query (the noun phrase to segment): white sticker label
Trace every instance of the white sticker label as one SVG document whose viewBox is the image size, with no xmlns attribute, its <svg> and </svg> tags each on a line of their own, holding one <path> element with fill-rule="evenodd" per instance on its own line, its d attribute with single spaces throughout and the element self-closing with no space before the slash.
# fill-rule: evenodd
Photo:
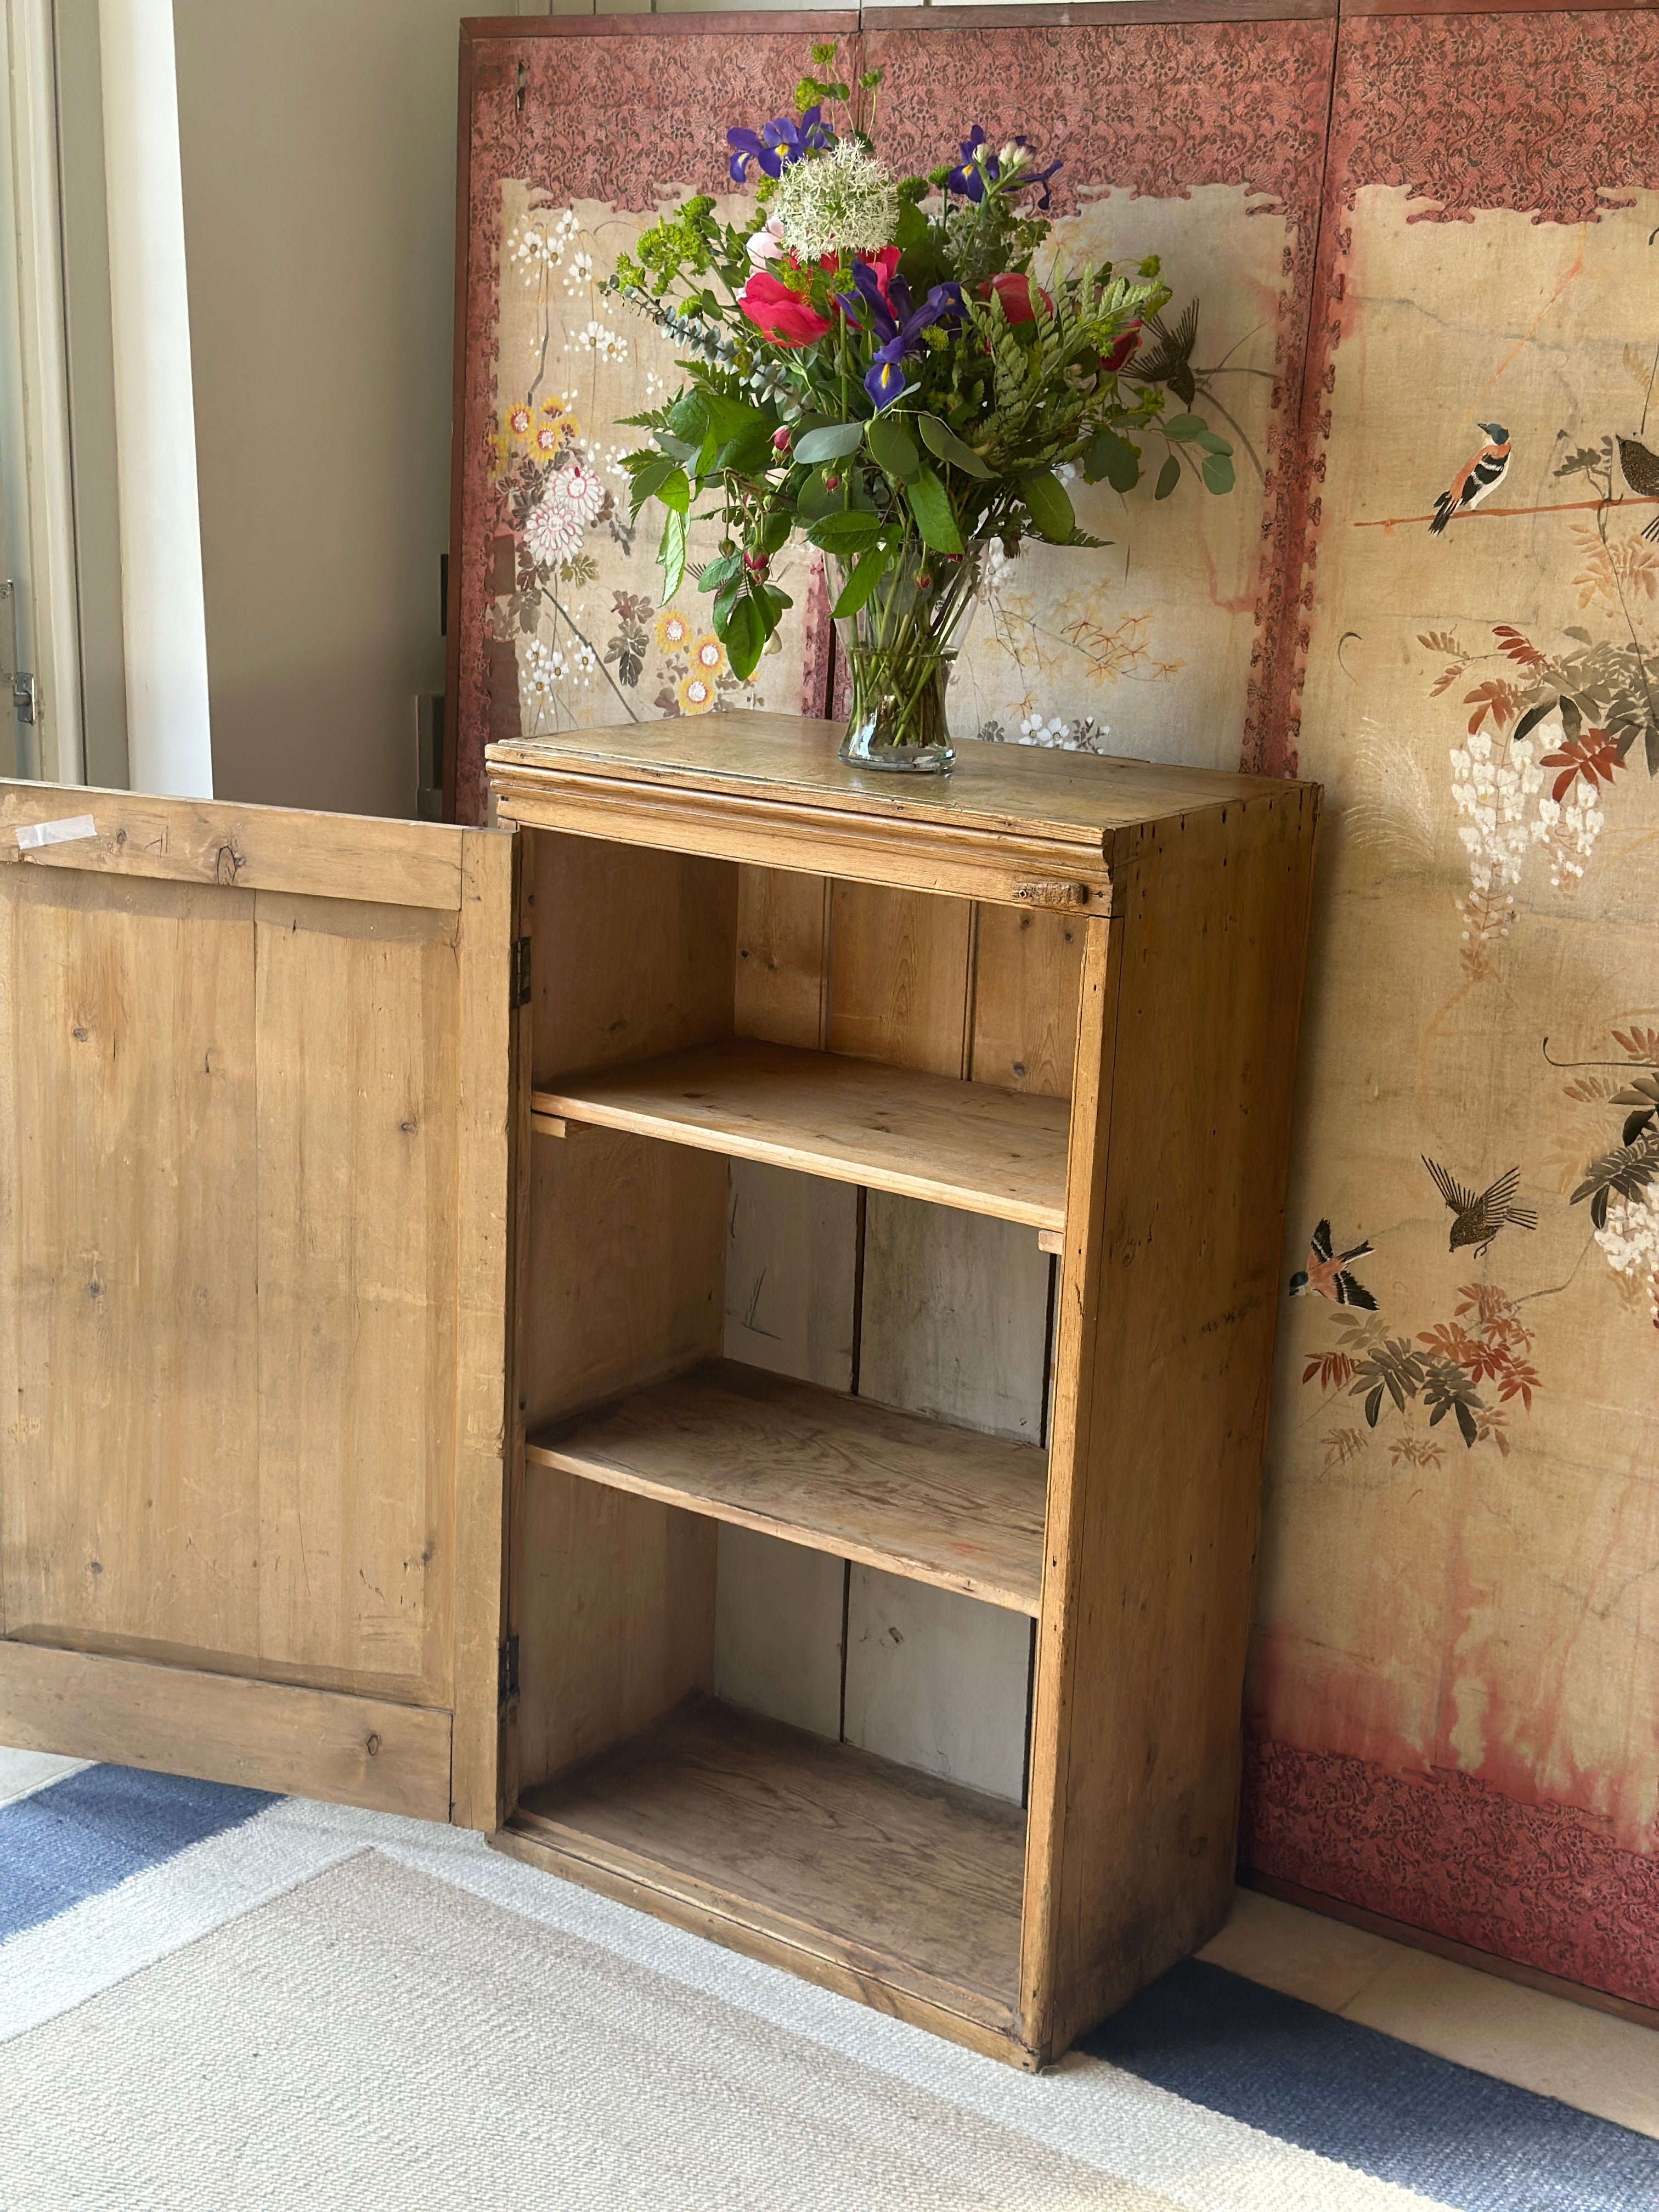
<svg viewBox="0 0 1659 2212">
<path fill-rule="evenodd" d="M 18 827 L 15 840 L 21 850 L 27 850 L 50 845 L 97 837 L 94 818 L 84 814 Z"/>
</svg>

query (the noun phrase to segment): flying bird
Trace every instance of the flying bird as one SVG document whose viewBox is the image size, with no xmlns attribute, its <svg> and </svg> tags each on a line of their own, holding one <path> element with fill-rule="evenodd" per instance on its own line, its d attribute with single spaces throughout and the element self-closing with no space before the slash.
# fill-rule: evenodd
<svg viewBox="0 0 1659 2212">
<path fill-rule="evenodd" d="M 1486 442 L 1454 477 L 1448 489 L 1436 499 L 1434 515 L 1428 526 L 1431 534 L 1441 534 L 1455 514 L 1473 510 L 1503 479 L 1510 463 L 1511 451 L 1508 430 L 1498 423 L 1482 422 L 1479 426 L 1486 434 Z"/>
<path fill-rule="evenodd" d="M 1449 1249 L 1453 1253 L 1470 1246 L 1475 1247 L 1474 1257 L 1480 1258 L 1505 1224 L 1535 1231 L 1539 1219 L 1534 1211 L 1514 1205 L 1521 1170 L 1518 1165 L 1509 1170 L 1479 1196 L 1464 1188 L 1440 1164 L 1423 1156 L 1423 1162 L 1453 1218 Z"/>
<path fill-rule="evenodd" d="M 1659 497 L 1659 458 L 1638 440 L 1618 436 L 1617 443 L 1622 472 L 1631 490 L 1641 497 Z M 1642 530 L 1641 536 L 1650 542 L 1659 542 L 1659 517 L 1656 517 Z"/>
<path fill-rule="evenodd" d="M 1346 1271 L 1348 1263 L 1372 1251 L 1368 1241 L 1340 1254 L 1334 1252 L 1329 1221 L 1322 1219 L 1313 1231 L 1306 1269 L 1292 1274 L 1289 1286 L 1290 1295 L 1318 1295 L 1336 1303 L 1376 1311 L 1376 1298 Z"/>
</svg>

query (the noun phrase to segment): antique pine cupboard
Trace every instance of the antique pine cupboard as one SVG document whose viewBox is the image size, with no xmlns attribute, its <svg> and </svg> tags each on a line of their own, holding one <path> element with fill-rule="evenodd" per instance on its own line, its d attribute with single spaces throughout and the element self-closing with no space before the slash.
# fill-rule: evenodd
<svg viewBox="0 0 1659 2212">
<path fill-rule="evenodd" d="M 1233 1875 L 1239 1726 L 1317 787 L 975 744 L 945 783 L 851 775 L 835 762 L 831 726 L 753 714 L 641 725 L 498 746 L 489 760 L 501 827 L 479 830 L 9 784 L 0 804 L 0 1741 L 471 1824 L 525 1858 L 1026 2067 L 1041 2064 L 1219 1923 Z M 840 1388 L 723 1356 L 731 1179 L 749 1162 L 865 1207 L 988 1223 L 1044 1269 L 1042 1434 L 1022 1442 L 876 1402 L 872 1321 Z M 721 1536 L 736 1528 L 1035 1623 L 1021 1804 L 903 1763 L 711 1695 Z"/>
</svg>

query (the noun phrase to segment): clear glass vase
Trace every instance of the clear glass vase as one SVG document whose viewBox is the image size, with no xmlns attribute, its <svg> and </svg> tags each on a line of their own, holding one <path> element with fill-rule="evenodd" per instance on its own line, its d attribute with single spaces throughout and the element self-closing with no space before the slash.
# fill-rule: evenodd
<svg viewBox="0 0 1659 2212">
<path fill-rule="evenodd" d="M 979 584 L 980 548 L 974 546 L 955 561 L 915 550 L 897 562 L 864 607 L 836 622 L 837 646 L 848 673 L 848 718 L 839 757 L 864 769 L 937 775 L 949 773 L 955 761 L 946 717 L 945 694 L 955 653 L 953 643 L 970 614 Z M 832 602 L 844 585 L 848 573 L 833 562 L 829 565 Z"/>
</svg>

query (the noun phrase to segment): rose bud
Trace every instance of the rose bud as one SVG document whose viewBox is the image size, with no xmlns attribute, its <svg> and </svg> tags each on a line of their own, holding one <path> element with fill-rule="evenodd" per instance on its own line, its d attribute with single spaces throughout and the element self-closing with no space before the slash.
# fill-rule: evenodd
<svg viewBox="0 0 1659 2212">
<path fill-rule="evenodd" d="M 764 576 L 769 566 L 769 558 L 765 553 L 753 554 L 745 552 L 744 558 L 744 565 L 757 577 Z"/>
<path fill-rule="evenodd" d="M 787 453 L 792 445 L 792 434 L 787 427 L 780 427 L 774 432 L 771 441 L 775 450 L 781 453 Z"/>
<path fill-rule="evenodd" d="M 1109 374 L 1115 374 L 1122 369 L 1138 349 L 1141 341 L 1142 327 L 1137 321 L 1120 335 L 1108 352 L 1100 355 L 1098 358 L 1100 372 Z"/>
</svg>

